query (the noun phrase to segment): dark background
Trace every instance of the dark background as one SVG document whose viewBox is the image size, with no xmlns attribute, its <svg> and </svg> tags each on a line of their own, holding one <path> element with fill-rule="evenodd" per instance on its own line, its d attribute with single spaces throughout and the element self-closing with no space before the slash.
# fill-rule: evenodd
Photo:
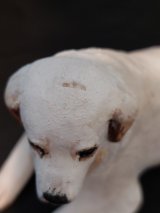
<svg viewBox="0 0 160 213">
<path fill-rule="evenodd" d="M 17 140 L 22 132 L 21 128 L 8 113 L 4 105 L 3 98 L 4 87 L 9 76 L 17 69 L 21 66 L 36 59 L 54 54 L 58 51 L 65 49 L 88 47 L 93 46 L 114 48 L 119 49 L 130 50 L 160 44 L 160 2 L 154 0 L 150 1 L 144 0 L 110 0 L 98 1 L 90 0 L 72 1 L 68 0 L 64 2 L 57 0 L 11 0 L 0 1 L 0 2 L 0 141 L 0 163 L 2 163 Z M 160 168 L 155 168 L 144 173 L 140 179 L 143 188 L 144 196 L 144 204 L 138 213 L 151 213 L 160 212 L 160 198 L 159 194 L 160 188 Z M 47 213 L 51 212 L 51 208 L 46 206 L 38 201 L 35 194 L 34 177 L 32 179 L 17 200 L 5 213 L 26 213 L 30 212 Z"/>
</svg>

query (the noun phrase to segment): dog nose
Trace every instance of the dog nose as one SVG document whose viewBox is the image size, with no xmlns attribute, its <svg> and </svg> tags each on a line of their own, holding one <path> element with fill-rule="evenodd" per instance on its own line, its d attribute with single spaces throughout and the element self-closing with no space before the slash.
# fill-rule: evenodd
<svg viewBox="0 0 160 213">
<path fill-rule="evenodd" d="M 46 192 L 42 194 L 44 195 L 43 196 L 45 199 L 46 200 L 51 203 L 60 206 L 58 205 L 63 205 L 64 204 L 69 203 L 69 201 L 67 197 L 65 196 L 67 195 L 53 195 Z"/>
</svg>

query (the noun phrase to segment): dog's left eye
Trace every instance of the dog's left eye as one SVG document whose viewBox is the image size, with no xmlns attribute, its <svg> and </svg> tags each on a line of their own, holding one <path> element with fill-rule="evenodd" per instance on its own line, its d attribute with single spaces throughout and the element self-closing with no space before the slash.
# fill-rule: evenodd
<svg viewBox="0 0 160 213">
<path fill-rule="evenodd" d="M 76 153 L 79 157 L 79 160 L 84 160 L 88 158 L 93 156 L 96 151 L 98 147 L 96 146 L 92 147 L 92 148 L 79 151 Z"/>
<path fill-rule="evenodd" d="M 41 158 L 45 155 L 47 154 L 45 150 L 41 147 L 39 145 L 35 144 L 29 140 L 28 139 L 29 143 L 34 150 L 38 153 Z"/>
</svg>

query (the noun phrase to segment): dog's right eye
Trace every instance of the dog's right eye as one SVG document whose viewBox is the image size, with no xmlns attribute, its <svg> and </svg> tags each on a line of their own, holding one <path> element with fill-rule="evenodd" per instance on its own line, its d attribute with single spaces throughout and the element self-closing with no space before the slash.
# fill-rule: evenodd
<svg viewBox="0 0 160 213">
<path fill-rule="evenodd" d="M 38 153 L 41 158 L 43 158 L 43 156 L 47 154 L 45 150 L 41 147 L 39 145 L 35 144 L 29 140 L 28 140 L 31 147 Z"/>
</svg>

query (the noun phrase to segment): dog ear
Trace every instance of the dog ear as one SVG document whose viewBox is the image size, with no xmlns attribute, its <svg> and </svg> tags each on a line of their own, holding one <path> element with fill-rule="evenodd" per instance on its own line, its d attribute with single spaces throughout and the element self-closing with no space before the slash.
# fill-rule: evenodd
<svg viewBox="0 0 160 213">
<path fill-rule="evenodd" d="M 108 140 L 111 142 L 117 142 L 121 141 L 123 137 L 129 129 L 133 123 L 134 122 L 134 118 L 131 116 L 126 117 L 128 118 L 124 118 L 123 114 L 120 110 L 116 110 L 113 114 L 111 119 L 109 120 L 108 129 Z"/>
<path fill-rule="evenodd" d="M 27 72 L 30 66 L 31 65 L 27 65 L 21 68 L 9 78 L 5 91 L 4 97 L 6 105 L 13 116 L 20 122 L 21 122 L 20 115 L 20 107 L 19 109 L 20 101 L 20 97 L 23 91 L 23 85 L 26 75 Z"/>
<path fill-rule="evenodd" d="M 18 107 L 15 109 L 11 108 L 13 109 L 9 109 L 10 112 L 16 120 L 20 123 L 21 123 L 20 112 L 19 107 Z"/>
</svg>

